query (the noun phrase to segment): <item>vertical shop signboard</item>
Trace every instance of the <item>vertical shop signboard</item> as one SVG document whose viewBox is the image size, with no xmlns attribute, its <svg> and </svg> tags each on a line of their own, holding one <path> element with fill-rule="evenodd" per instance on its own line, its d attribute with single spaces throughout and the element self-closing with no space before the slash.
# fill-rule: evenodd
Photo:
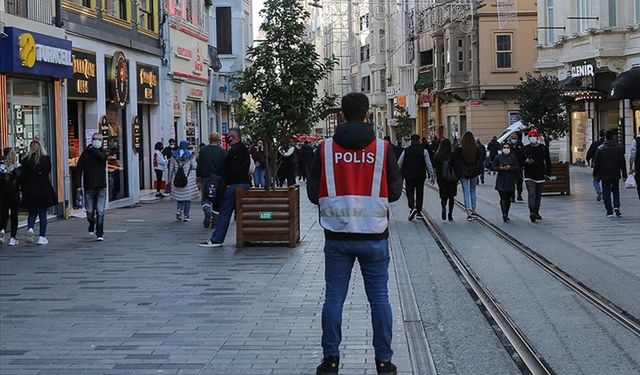
<svg viewBox="0 0 640 375">
<path fill-rule="evenodd" d="M 132 140 L 134 152 L 138 154 L 141 152 L 142 141 L 140 125 L 139 117 L 138 116 L 134 116 L 132 120 Z"/>
<path fill-rule="evenodd" d="M 109 129 L 109 125 L 108 120 L 106 116 L 102 116 L 100 120 L 99 127 L 103 140 L 103 146 L 106 150 L 108 147 Z"/>
</svg>

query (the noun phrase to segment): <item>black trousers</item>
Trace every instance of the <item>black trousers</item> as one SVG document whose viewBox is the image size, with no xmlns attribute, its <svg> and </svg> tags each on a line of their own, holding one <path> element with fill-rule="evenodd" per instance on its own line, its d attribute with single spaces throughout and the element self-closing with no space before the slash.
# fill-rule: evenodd
<svg viewBox="0 0 640 375">
<path fill-rule="evenodd" d="M 4 230 L 6 228 L 7 222 L 10 218 L 11 221 L 10 234 L 12 238 L 16 237 L 17 233 L 18 225 L 18 213 L 19 203 L 17 195 L 13 194 L 0 196 L 0 230 Z"/>
<path fill-rule="evenodd" d="M 157 184 L 156 189 L 157 193 L 160 193 L 161 189 L 161 184 L 163 176 L 163 172 L 164 171 L 155 169 L 156 181 L 157 181 L 156 184 Z"/>
<path fill-rule="evenodd" d="M 528 203 L 529 209 L 531 214 L 539 214 L 540 207 L 542 195 L 542 190 L 544 186 L 544 183 L 537 183 L 531 180 L 527 180 L 525 183 L 528 191 Z"/>
<path fill-rule="evenodd" d="M 408 178 L 405 179 L 406 189 L 406 193 L 408 201 L 408 205 L 410 209 L 415 209 L 421 211 L 423 206 L 424 188 L 425 178 Z"/>
<path fill-rule="evenodd" d="M 503 216 L 508 216 L 511 204 L 511 197 L 512 197 L 514 193 L 513 191 L 505 192 L 499 191 L 501 212 Z"/>
</svg>

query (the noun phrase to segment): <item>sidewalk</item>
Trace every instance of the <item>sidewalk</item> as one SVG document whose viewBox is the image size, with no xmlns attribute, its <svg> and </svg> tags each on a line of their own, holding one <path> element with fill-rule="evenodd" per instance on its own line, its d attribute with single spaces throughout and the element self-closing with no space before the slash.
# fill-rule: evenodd
<svg viewBox="0 0 640 375">
<path fill-rule="evenodd" d="M 48 230 L 49 246 L 39 247 L 23 244 L 23 230 L 19 233 L 20 246 L 0 248 L 0 372 L 8 374 L 264 374 L 313 374 L 322 357 L 321 338 L 321 312 L 324 292 L 323 233 L 317 222 L 317 208 L 309 203 L 303 190 L 301 196 L 302 242 L 295 250 L 284 247 L 249 247 L 236 251 L 233 222 L 224 248 L 203 250 L 196 245 L 211 234 L 201 226 L 202 212 L 194 204 L 191 223 L 175 222 L 175 202 L 160 202 L 139 207 L 109 210 L 106 215 L 105 242 L 99 243 L 87 235 L 85 221 L 77 218 L 52 222 Z M 375 374 L 370 317 L 360 274 L 356 266 L 343 316 L 342 374 Z M 394 314 L 394 361 L 404 375 L 412 373 L 399 299 L 398 284 L 392 263 L 389 287 Z"/>
</svg>

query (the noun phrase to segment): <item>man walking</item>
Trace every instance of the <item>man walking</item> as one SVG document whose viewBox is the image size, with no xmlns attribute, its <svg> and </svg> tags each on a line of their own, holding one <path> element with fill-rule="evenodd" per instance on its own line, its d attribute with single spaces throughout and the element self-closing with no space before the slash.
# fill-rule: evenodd
<svg viewBox="0 0 640 375">
<path fill-rule="evenodd" d="M 500 143 L 498 141 L 496 136 L 493 136 L 487 147 L 489 151 L 489 159 L 492 166 L 494 161 L 494 160 L 498 153 L 501 147 Z M 491 171 L 488 172 L 491 173 Z M 496 173 L 498 172 L 493 172 Z"/>
<path fill-rule="evenodd" d="M 433 181 L 435 174 L 430 158 L 429 153 L 419 142 L 419 135 L 415 134 L 411 136 L 411 145 L 402 152 L 398 161 L 402 176 L 405 180 L 407 198 L 410 211 L 408 219 L 412 221 L 415 217 L 422 218 L 422 212 L 424 192 L 424 185 L 428 169 L 428 175 Z"/>
<path fill-rule="evenodd" d="M 520 140 L 517 131 L 511 134 L 509 141 L 510 142 L 512 151 L 516 157 L 519 166 L 523 166 L 525 160 L 524 145 L 522 141 Z M 524 178 L 523 177 L 523 168 L 519 168 L 515 170 L 516 178 L 516 183 L 517 201 L 523 201 L 522 195 Z M 511 199 L 511 202 L 515 202 L 516 200 L 515 192 Z"/>
<path fill-rule="evenodd" d="M 551 168 L 551 162 L 549 152 L 545 145 L 540 144 L 538 131 L 534 129 L 528 133 L 530 144 L 524 147 L 524 152 L 525 158 L 524 162 L 525 176 L 524 180 L 528 191 L 528 202 L 530 214 L 530 219 L 532 223 L 542 219 L 539 213 L 543 188 L 546 180 L 550 180 Z"/>
<path fill-rule="evenodd" d="M 201 184 L 201 191 L 202 197 L 201 202 L 204 215 L 204 227 L 209 228 L 214 226 L 220 206 L 215 203 L 220 201 L 216 194 L 221 191 L 221 168 L 226 152 L 220 145 L 220 134 L 216 132 L 212 132 L 209 137 L 210 144 L 201 148 L 200 151 L 196 173 L 198 180 Z"/>
<path fill-rule="evenodd" d="M 638 194 L 640 200 L 640 127 L 639 127 L 630 152 L 630 169 L 631 173 L 634 173 L 634 177 L 636 182 L 636 187 Z"/>
<path fill-rule="evenodd" d="M 230 128 L 226 141 L 231 146 L 223 161 L 221 169 L 222 176 L 227 186 L 222 199 L 219 220 L 215 227 L 210 239 L 205 242 L 199 244 L 200 247 L 218 247 L 222 246 L 226 236 L 231 218 L 236 206 L 236 191 L 240 189 L 249 189 L 249 176 L 250 156 L 248 148 L 242 141 L 239 128 Z"/>
<path fill-rule="evenodd" d="M 599 139 L 592 143 L 589 148 L 586 155 L 586 160 L 593 168 L 593 164 L 595 161 L 595 156 L 599 147 L 604 143 L 605 137 L 605 132 L 603 128 L 599 132 Z M 602 192 L 601 183 L 598 179 L 594 177 L 593 182 L 593 186 L 597 194 L 596 200 L 601 202 L 602 198 Z"/>
<path fill-rule="evenodd" d="M 603 198 L 607 217 L 614 217 L 614 212 L 617 217 L 623 216 L 620 210 L 620 195 L 619 186 L 620 178 L 627 179 L 627 174 L 626 163 L 624 159 L 624 152 L 614 139 L 614 131 L 608 128 L 605 133 L 605 140 L 596 152 L 593 173 L 594 179 L 601 180 L 602 186 Z M 613 195 L 613 207 L 611 200 L 612 193 Z"/>
<path fill-rule="evenodd" d="M 103 143 L 101 133 L 93 133 L 91 143 L 80 156 L 77 163 L 76 169 L 83 179 L 84 195 L 84 201 L 86 210 L 86 214 L 89 225 L 88 231 L 91 236 L 96 236 L 97 241 L 104 241 L 104 217 L 107 198 L 107 185 L 106 181 L 107 159 L 107 154 L 102 145 Z"/>
<path fill-rule="evenodd" d="M 476 140 L 476 145 L 479 152 L 478 152 L 481 156 L 482 157 L 481 164 L 481 168 L 480 181 L 483 185 L 484 184 L 485 178 L 485 162 L 487 157 L 486 154 L 487 150 L 486 148 L 481 142 L 479 137 L 477 137 Z"/>
<path fill-rule="evenodd" d="M 400 198 L 402 190 L 402 180 L 391 144 L 377 138 L 373 129 L 365 123 L 369 106 L 368 97 L 361 93 L 350 93 L 342 98 L 342 111 L 347 122 L 337 127 L 334 136 L 326 140 L 314 157 L 311 174 L 307 188 L 308 197 L 312 203 L 319 204 L 320 224 L 325 230 L 325 300 L 322 313 L 322 343 L 324 359 L 317 369 L 317 375 L 337 374 L 339 370 L 342 316 L 343 305 L 346 298 L 353 265 L 357 258 L 361 269 L 371 310 L 375 359 L 378 374 L 397 374 L 396 366 L 391 362 L 393 352 L 391 348 L 392 332 L 392 312 L 388 297 L 389 262 L 388 221 L 388 204 Z"/>
</svg>

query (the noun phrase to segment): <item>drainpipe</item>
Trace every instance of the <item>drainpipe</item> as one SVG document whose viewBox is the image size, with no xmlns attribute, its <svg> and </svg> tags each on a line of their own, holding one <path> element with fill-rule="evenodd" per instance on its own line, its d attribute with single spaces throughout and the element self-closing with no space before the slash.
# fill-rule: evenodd
<svg viewBox="0 0 640 375">
<path fill-rule="evenodd" d="M 59 28 L 63 27 L 62 14 L 61 0 L 55 0 L 55 5 L 54 3 L 55 9 L 55 13 L 56 15 L 54 19 L 54 25 Z"/>
</svg>

